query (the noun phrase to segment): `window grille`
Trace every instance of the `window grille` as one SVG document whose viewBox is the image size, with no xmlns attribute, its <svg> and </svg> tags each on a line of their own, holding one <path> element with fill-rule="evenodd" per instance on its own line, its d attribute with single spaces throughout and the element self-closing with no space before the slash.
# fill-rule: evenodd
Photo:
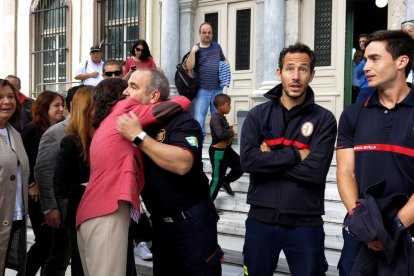
<svg viewBox="0 0 414 276">
<path fill-rule="evenodd" d="M 37 91 L 48 89 L 55 90 L 59 90 L 59 86 L 55 86 L 47 85 L 48 83 L 52 84 L 67 82 L 67 64 L 66 27 L 67 13 L 68 7 L 65 0 L 39 0 L 32 9 L 32 16 L 34 16 L 35 31 L 34 44 L 34 50 L 32 51 L 33 63 L 33 67 L 32 78 L 34 82 L 34 90 Z"/>
<path fill-rule="evenodd" d="M 251 9 L 244 9 L 242 10 L 238 10 L 236 14 L 236 34 L 235 65 L 236 70 L 250 70 L 250 46 L 251 24 Z"/>
<path fill-rule="evenodd" d="M 102 38 L 106 37 L 103 43 L 103 51 L 105 59 L 115 59 L 121 61 L 125 60 L 126 57 L 130 56 L 129 52 L 134 42 L 138 40 L 140 36 L 139 29 L 139 16 L 141 1 L 135 0 L 100 0 L 101 7 L 101 18 L 103 22 L 103 33 Z"/>
<path fill-rule="evenodd" d="M 332 29 L 332 0 L 315 0 L 315 7 L 315 43 L 314 50 L 316 58 L 316 66 L 331 66 L 331 51 Z"/>
</svg>

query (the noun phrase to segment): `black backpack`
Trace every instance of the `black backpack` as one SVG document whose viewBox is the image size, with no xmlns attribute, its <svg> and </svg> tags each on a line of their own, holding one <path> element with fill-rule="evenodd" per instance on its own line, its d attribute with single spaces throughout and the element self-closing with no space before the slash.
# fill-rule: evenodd
<svg viewBox="0 0 414 276">
<path fill-rule="evenodd" d="M 199 83 L 197 79 L 189 76 L 184 68 L 183 69 L 182 63 L 181 63 L 176 66 L 177 69 L 175 75 L 175 83 L 177 90 L 179 94 L 186 97 L 190 100 L 192 100 L 197 94 L 199 87 Z M 188 55 L 189 53 L 183 57 L 183 62 Z"/>
</svg>

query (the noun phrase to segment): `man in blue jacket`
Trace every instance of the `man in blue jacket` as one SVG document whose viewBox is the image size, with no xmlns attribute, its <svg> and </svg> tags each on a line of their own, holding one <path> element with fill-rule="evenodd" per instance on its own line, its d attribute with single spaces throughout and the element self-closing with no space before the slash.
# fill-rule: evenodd
<svg viewBox="0 0 414 276">
<path fill-rule="evenodd" d="M 280 251 L 283 250 L 288 262 L 292 275 L 325 275 L 327 265 L 324 253 L 324 235 L 322 215 L 324 214 L 324 195 L 326 176 L 328 172 L 333 154 L 336 135 L 336 121 L 333 113 L 314 103 L 314 93 L 308 85 L 314 77 L 315 55 L 308 47 L 300 42 L 281 50 L 277 75 L 281 83 L 265 94 L 270 101 L 257 106 L 250 111 L 244 123 L 241 136 L 241 164 L 244 171 L 250 173 L 250 184 L 246 202 L 251 205 L 246 222 L 246 231 L 244 249 L 244 275 L 272 275 L 277 266 Z"/>
</svg>

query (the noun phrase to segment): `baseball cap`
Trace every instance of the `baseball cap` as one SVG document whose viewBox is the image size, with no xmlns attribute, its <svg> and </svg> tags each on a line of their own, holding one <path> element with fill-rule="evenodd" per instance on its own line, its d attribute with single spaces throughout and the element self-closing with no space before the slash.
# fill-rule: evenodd
<svg viewBox="0 0 414 276">
<path fill-rule="evenodd" d="M 95 45 L 90 48 L 90 53 L 98 51 L 99 51 L 100 53 L 101 49 L 99 45 Z"/>
</svg>

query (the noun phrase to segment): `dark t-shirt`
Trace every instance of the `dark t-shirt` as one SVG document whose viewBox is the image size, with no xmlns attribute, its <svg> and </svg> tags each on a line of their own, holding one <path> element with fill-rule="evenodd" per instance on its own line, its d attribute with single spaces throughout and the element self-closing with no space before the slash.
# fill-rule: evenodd
<svg viewBox="0 0 414 276">
<path fill-rule="evenodd" d="M 355 156 L 355 175 L 359 190 L 360 196 L 362 196 L 366 188 L 381 181 L 386 181 L 385 189 L 382 194 L 385 196 L 395 193 L 405 193 L 411 196 L 414 190 L 414 89 L 413 87 L 410 92 L 401 102 L 396 104 L 394 108 L 390 109 L 385 108 L 380 102 L 377 92 L 362 102 L 354 104 L 345 109 L 340 118 L 339 122 L 337 144 L 337 149 L 345 149 L 350 148 L 354 150 Z"/>
<path fill-rule="evenodd" d="M 185 149 L 192 153 L 194 160 L 193 166 L 187 174 L 181 176 L 167 171 L 161 168 L 144 154 L 143 156 L 145 179 L 145 183 L 142 195 L 145 204 L 148 210 L 152 215 L 164 217 L 174 215 L 180 212 L 188 210 L 190 207 L 204 199 L 209 197 L 208 180 L 203 171 L 202 158 L 202 132 L 199 124 L 191 116 L 186 113 L 182 113 L 163 125 L 155 125 L 146 129 L 148 135 L 160 142 L 171 145 L 177 146 Z"/>
</svg>

